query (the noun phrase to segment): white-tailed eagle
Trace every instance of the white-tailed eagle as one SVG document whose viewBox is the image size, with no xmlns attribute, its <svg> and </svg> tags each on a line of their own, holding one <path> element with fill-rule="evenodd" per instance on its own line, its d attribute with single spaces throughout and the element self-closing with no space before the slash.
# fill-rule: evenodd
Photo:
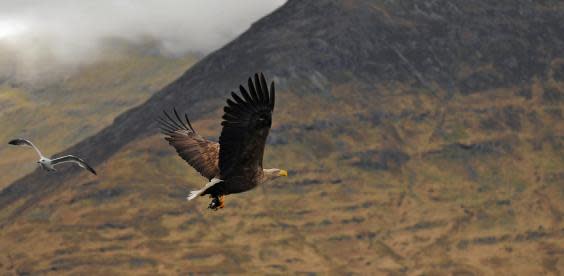
<svg viewBox="0 0 564 276">
<path fill-rule="evenodd" d="M 224 195 L 244 192 L 252 189 L 265 182 L 279 177 L 288 175 L 287 171 L 275 168 L 269 169 L 263 169 L 263 154 L 266 141 L 272 122 L 272 115 L 275 103 L 275 92 L 274 83 L 272 82 L 269 89 L 263 75 L 255 74 L 253 83 L 252 77 L 248 79 L 248 90 L 240 86 L 240 95 L 233 92 L 224 109 L 221 134 L 218 143 L 206 139 L 196 133 L 185 113 L 183 120 L 174 108 L 174 117 L 163 111 L 165 117 L 159 118 L 162 131 L 167 137 L 165 138 L 176 150 L 180 157 L 210 181 L 202 189 L 190 192 L 188 200 L 209 194 L 212 199 L 209 208 L 215 210 L 224 207 Z"/>
</svg>

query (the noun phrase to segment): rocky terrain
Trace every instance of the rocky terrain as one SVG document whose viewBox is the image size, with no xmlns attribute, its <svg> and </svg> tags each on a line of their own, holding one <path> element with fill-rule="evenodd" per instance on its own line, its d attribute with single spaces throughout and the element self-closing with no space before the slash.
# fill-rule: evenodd
<svg viewBox="0 0 564 276">
<path fill-rule="evenodd" d="M 557 1 L 368 1 L 292 0 L 254 24 L 247 32 L 194 65 L 181 76 L 141 104 L 121 114 L 109 126 L 60 153 L 72 152 L 87 156 L 100 173 L 97 178 L 75 168 L 64 169 L 55 176 L 36 171 L 12 183 L 0 193 L 0 268 L 8 274 L 147 274 L 151 275 L 253 273 L 424 275 L 560 275 L 564 269 L 564 128 L 562 111 L 564 98 L 564 4 Z M 207 198 L 187 203 L 186 194 L 206 181 L 186 165 L 159 135 L 155 119 L 163 109 L 177 108 L 192 117 L 194 128 L 206 137 L 218 137 L 224 99 L 255 71 L 262 71 L 277 84 L 277 104 L 264 162 L 267 166 L 287 168 L 291 176 L 244 194 L 227 196 L 225 209 L 215 212 L 207 210 Z"/>
</svg>

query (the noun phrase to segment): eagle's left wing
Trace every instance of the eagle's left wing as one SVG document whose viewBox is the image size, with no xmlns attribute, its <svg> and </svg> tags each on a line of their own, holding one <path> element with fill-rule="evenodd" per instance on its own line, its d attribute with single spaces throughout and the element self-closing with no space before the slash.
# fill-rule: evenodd
<svg viewBox="0 0 564 276">
<path fill-rule="evenodd" d="M 210 180 L 219 175 L 218 161 L 219 157 L 219 144 L 208 140 L 200 136 L 193 128 L 186 114 L 185 115 L 185 121 L 182 120 L 175 109 L 173 109 L 176 120 L 171 117 L 168 113 L 164 112 L 166 118 L 159 118 L 163 134 L 167 135 L 166 140 L 174 147 L 181 158 L 182 158 L 202 175 Z"/>
</svg>

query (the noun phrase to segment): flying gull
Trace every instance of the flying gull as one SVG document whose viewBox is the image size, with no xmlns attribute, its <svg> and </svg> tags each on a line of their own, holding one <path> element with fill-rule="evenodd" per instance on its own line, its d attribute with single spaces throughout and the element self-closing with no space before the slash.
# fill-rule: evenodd
<svg viewBox="0 0 564 276">
<path fill-rule="evenodd" d="M 68 155 L 52 159 L 45 157 L 35 145 L 31 142 L 27 140 L 23 139 L 16 139 L 9 141 L 9 144 L 19 146 L 28 146 L 33 147 L 39 156 L 40 159 L 37 162 L 41 168 L 47 171 L 56 171 L 55 166 L 62 163 L 66 163 L 70 162 L 78 164 L 82 168 L 86 169 L 95 175 L 96 175 L 96 171 L 83 160 L 80 158 L 72 155 Z"/>
</svg>

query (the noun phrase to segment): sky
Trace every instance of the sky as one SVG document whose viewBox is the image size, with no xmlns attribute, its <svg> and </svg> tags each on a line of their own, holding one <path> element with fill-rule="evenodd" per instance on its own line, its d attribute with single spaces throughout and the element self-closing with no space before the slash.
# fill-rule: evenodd
<svg viewBox="0 0 564 276">
<path fill-rule="evenodd" d="M 90 62 L 103 54 L 102 42 L 110 38 L 121 38 L 134 43 L 149 38 L 159 41 L 164 53 L 172 55 L 183 54 L 187 52 L 196 52 L 205 54 L 217 49 L 249 28 L 252 23 L 282 5 L 286 0 L 123 0 L 0 0 L 0 59 L 7 57 L 29 67 L 34 65 L 46 55 L 58 63 L 69 65 Z"/>
</svg>

